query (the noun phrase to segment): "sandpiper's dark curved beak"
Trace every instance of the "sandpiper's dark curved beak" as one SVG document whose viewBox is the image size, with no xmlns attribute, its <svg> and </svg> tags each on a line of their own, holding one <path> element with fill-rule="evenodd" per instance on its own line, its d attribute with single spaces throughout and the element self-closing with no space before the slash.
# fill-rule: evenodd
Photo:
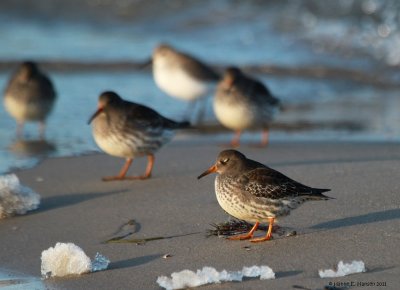
<svg viewBox="0 0 400 290">
<path fill-rule="evenodd" d="M 90 124 L 93 120 L 94 119 L 103 111 L 103 108 L 101 107 L 99 107 L 96 111 L 90 118 L 88 121 L 88 124 Z"/>
<path fill-rule="evenodd" d="M 144 62 L 139 65 L 139 68 L 142 69 L 147 69 L 147 68 L 152 66 L 153 61 L 152 57 L 149 58 L 144 61 Z"/>
<path fill-rule="evenodd" d="M 214 165 L 212 166 L 196 178 L 199 179 L 211 173 L 217 172 L 217 169 L 216 165 Z"/>
</svg>

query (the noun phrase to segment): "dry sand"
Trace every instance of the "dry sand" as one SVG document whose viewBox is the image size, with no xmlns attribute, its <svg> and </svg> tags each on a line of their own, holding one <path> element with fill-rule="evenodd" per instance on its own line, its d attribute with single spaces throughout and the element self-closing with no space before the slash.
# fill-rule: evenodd
<svg viewBox="0 0 400 290">
<path fill-rule="evenodd" d="M 196 270 L 208 265 L 220 270 L 240 270 L 243 266 L 268 265 L 276 272 L 276 279 L 263 281 L 251 279 L 238 283 L 204 286 L 198 289 L 291 289 L 295 285 L 311 289 L 320 289 L 332 282 L 386 282 L 386 287 L 355 287 L 351 289 L 400 289 L 400 263 L 399 256 L 400 234 L 400 149 L 398 144 L 382 143 L 274 143 L 267 149 L 244 146 L 239 149 L 249 157 L 264 163 L 307 185 L 333 189 L 328 194 L 337 199 L 326 201 L 308 202 L 287 217 L 279 220 L 279 224 L 296 230 L 299 235 L 291 237 L 277 237 L 272 241 L 256 244 L 245 241 L 230 241 L 213 236 L 207 238 L 205 234 L 211 223 L 227 221 L 228 217 L 218 205 L 214 192 L 214 176 L 208 176 L 198 181 L 196 177 L 212 164 L 221 147 L 214 145 L 174 142 L 161 150 L 157 155 L 152 180 L 102 183 L 100 177 L 118 172 L 124 160 L 100 154 L 78 157 L 49 159 L 32 169 L 16 172 L 23 184 L 32 188 L 43 197 L 39 209 L 27 215 L 0 221 L 0 267 L 34 276 L 40 276 L 40 253 L 57 242 L 72 242 L 78 245 L 92 258 L 98 251 L 112 260 L 108 270 L 78 277 L 51 279 L 44 282 L 49 289 L 160 289 L 156 282 L 157 277 L 185 269 Z M 130 244 L 105 244 L 101 242 L 112 236 L 121 225 L 134 218 L 138 223 L 137 239 L 161 236 L 182 236 L 148 242 L 144 245 Z M 363 260 L 369 272 L 335 279 L 320 279 L 318 269 L 332 268 L 340 261 Z M 135 162 L 130 172 L 142 173 L 146 162 L 144 158 Z M 171 254 L 172 258 L 162 259 L 163 254 Z"/>
</svg>

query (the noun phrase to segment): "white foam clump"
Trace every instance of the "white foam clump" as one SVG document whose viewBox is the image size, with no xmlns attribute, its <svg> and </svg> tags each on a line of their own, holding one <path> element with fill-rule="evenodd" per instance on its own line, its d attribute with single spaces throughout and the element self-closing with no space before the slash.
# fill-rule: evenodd
<svg viewBox="0 0 400 290">
<path fill-rule="evenodd" d="M 42 261 L 41 266 L 41 270 L 42 276 L 49 277 L 61 277 L 69 275 L 79 275 L 85 273 L 91 272 L 91 260 L 84 252 L 80 247 L 72 243 L 57 243 L 55 247 L 51 247 L 48 249 L 42 252 L 41 259 Z"/>
<path fill-rule="evenodd" d="M 86 273 L 104 270 L 107 268 L 110 261 L 101 254 L 97 253 L 93 263 L 90 259 L 80 247 L 72 243 L 62 243 L 58 242 L 55 246 L 43 251 L 41 255 L 41 273 L 44 278 L 56 277 L 60 277 L 72 275 L 80 275 Z"/>
<path fill-rule="evenodd" d="M 267 266 L 253 266 L 251 267 L 243 267 L 242 271 L 228 271 L 224 270 L 219 273 L 214 267 L 204 267 L 196 272 L 196 273 L 190 270 L 184 270 L 179 272 L 175 272 L 171 274 L 171 278 L 164 276 L 158 277 L 157 282 L 160 286 L 168 290 L 177 289 L 183 289 L 189 287 L 195 287 L 207 284 L 215 283 L 219 283 L 229 281 L 242 281 L 243 277 L 255 277 L 260 276 L 260 280 L 271 279 L 275 279 L 275 274 L 272 269 Z"/>
<path fill-rule="evenodd" d="M 0 219 L 1 219 L 15 215 L 20 215 L 24 214 L 28 211 L 32 210 L 37 209 L 40 203 L 40 195 L 33 191 L 31 188 L 21 185 L 19 179 L 15 174 L 8 174 L 6 175 L 0 176 Z"/>
<path fill-rule="evenodd" d="M 244 277 L 256 277 L 260 276 L 260 280 L 274 279 L 275 278 L 275 274 L 271 268 L 267 266 L 254 266 L 250 267 L 243 267 L 242 272 Z"/>
<path fill-rule="evenodd" d="M 350 263 L 343 263 L 343 261 L 339 261 L 337 268 L 337 271 L 331 269 L 323 270 L 319 270 L 319 276 L 322 278 L 328 278 L 341 277 L 352 274 L 357 273 L 365 272 L 366 271 L 364 262 L 362 261 L 353 261 Z"/>
</svg>

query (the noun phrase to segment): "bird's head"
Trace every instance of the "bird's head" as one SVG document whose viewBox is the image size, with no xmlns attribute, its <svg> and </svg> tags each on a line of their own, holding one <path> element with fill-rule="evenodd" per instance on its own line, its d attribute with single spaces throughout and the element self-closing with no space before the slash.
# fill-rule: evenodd
<svg viewBox="0 0 400 290">
<path fill-rule="evenodd" d="M 238 151 L 234 150 L 225 150 L 220 152 L 214 165 L 213 165 L 208 169 L 201 174 L 198 178 L 199 179 L 211 173 L 217 172 L 215 173 L 222 174 L 229 173 L 233 174 L 238 171 L 242 168 L 245 162 L 246 158 L 243 154 Z"/>
<path fill-rule="evenodd" d="M 89 118 L 88 124 L 90 124 L 93 120 L 94 119 L 108 107 L 117 104 L 122 101 L 121 97 L 116 93 L 111 91 L 101 93 L 98 100 L 98 105 L 97 109 L 93 115 Z"/>
<path fill-rule="evenodd" d="M 163 43 L 161 44 L 160 44 L 154 49 L 153 54 L 153 59 L 155 58 L 159 58 L 166 57 L 174 52 L 174 50 L 170 45 Z"/>
<path fill-rule="evenodd" d="M 30 79 L 32 76 L 38 72 L 38 68 L 37 64 L 31 61 L 24 61 L 20 66 L 18 70 L 18 71 L 20 78 L 26 81 Z"/>
<path fill-rule="evenodd" d="M 228 89 L 230 89 L 236 81 L 238 78 L 238 77 L 242 75 L 242 73 L 239 68 L 235 67 L 228 67 L 225 71 L 222 82 L 223 83 L 225 88 Z"/>
</svg>

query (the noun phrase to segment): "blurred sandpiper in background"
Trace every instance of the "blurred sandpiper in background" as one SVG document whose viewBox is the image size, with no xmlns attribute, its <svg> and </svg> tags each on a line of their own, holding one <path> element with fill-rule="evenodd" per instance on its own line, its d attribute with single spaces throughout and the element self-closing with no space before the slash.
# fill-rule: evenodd
<svg viewBox="0 0 400 290">
<path fill-rule="evenodd" d="M 46 138 L 39 138 L 35 123 L 26 123 L 22 137 L 15 134 L 16 122 L 6 111 L 3 101 L 0 107 L 0 172 L 5 172 L 14 167 L 30 166 L 43 156 L 66 156 L 98 150 L 92 138 L 91 129 L 86 123 L 101 92 L 113 90 L 128 100 L 145 105 L 174 120 L 183 120 L 188 103 L 184 98 L 171 98 L 153 79 L 152 66 L 143 66 L 160 44 L 167 44 L 177 50 L 197 58 L 221 76 L 227 67 L 234 66 L 263 83 L 281 101 L 282 109 L 270 123 L 270 142 L 298 140 L 335 140 L 400 141 L 400 2 L 395 0 L 380 1 L 374 0 L 320 1 L 316 0 L 284 1 L 206 1 L 96 0 L 39 0 L 35 1 L 17 0 L 0 1 L 0 86 L 4 92 L 11 75 L 23 61 L 34 61 L 50 77 L 57 95 L 51 114 L 46 118 Z M 196 129 L 178 134 L 177 139 L 198 141 L 229 142 L 232 133 L 218 122 L 212 107 L 214 91 L 203 97 L 206 106 L 203 119 Z M 246 131 L 240 139 L 243 144 L 259 141 L 260 131 Z"/>
</svg>

